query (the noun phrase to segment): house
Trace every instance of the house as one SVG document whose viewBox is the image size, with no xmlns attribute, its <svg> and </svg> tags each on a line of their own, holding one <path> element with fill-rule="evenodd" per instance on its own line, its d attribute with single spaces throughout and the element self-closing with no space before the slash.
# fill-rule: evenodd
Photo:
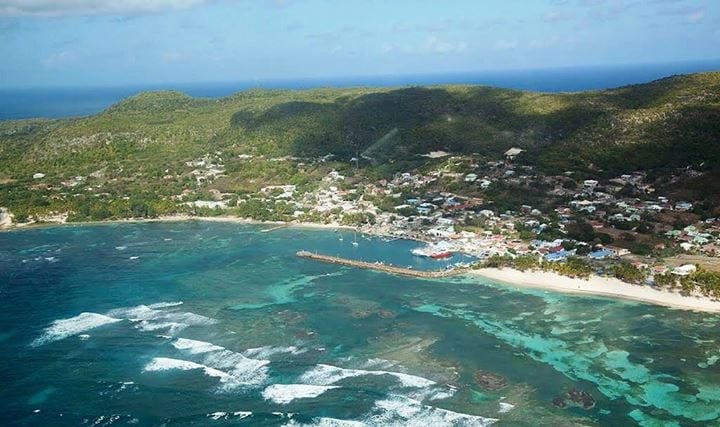
<svg viewBox="0 0 720 427">
<path fill-rule="evenodd" d="M 652 269 L 652 273 L 661 275 L 667 273 L 669 270 L 669 268 L 663 265 L 658 265 L 660 266 L 653 266 Z"/>
<path fill-rule="evenodd" d="M 712 256 L 716 256 L 720 255 L 720 247 L 716 244 L 707 244 L 702 247 L 703 252 L 707 254 Z"/>
<path fill-rule="evenodd" d="M 640 261 L 634 261 L 630 263 L 637 269 L 640 270 L 644 270 L 649 268 L 649 265 Z"/>
<path fill-rule="evenodd" d="M 672 274 L 680 276 L 686 276 L 696 271 L 697 269 L 696 265 L 690 264 L 686 264 L 678 267 L 672 270 Z"/>
<path fill-rule="evenodd" d="M 566 250 L 562 250 L 557 252 L 552 252 L 545 255 L 545 260 L 552 262 L 556 262 L 565 260 L 568 256 L 569 254 Z"/>
<path fill-rule="evenodd" d="M 675 210 L 682 211 L 688 211 L 692 209 L 694 204 L 687 202 L 682 201 L 675 204 Z"/>
<path fill-rule="evenodd" d="M 606 246 L 606 249 L 616 256 L 622 256 L 630 254 L 630 251 L 627 249 L 614 246 Z"/>
<path fill-rule="evenodd" d="M 693 249 L 693 244 L 692 244 L 688 242 L 683 242 L 678 245 L 685 251 L 689 251 Z"/>
<path fill-rule="evenodd" d="M 591 253 L 587 255 L 592 259 L 598 260 L 608 258 L 614 256 L 613 252 L 605 248 L 602 249 L 591 252 Z"/>
<path fill-rule="evenodd" d="M 503 154 L 510 160 L 514 159 L 514 158 L 525 150 L 519 148 L 513 147 L 508 150 Z"/>
<path fill-rule="evenodd" d="M 589 180 L 584 180 L 583 184 L 585 188 L 592 189 L 593 189 L 598 185 L 598 181 L 597 180 L 587 179 Z"/>
<path fill-rule="evenodd" d="M 469 173 L 465 175 L 465 182 L 472 182 L 476 181 L 478 177 L 477 174 L 471 173 Z"/>
</svg>

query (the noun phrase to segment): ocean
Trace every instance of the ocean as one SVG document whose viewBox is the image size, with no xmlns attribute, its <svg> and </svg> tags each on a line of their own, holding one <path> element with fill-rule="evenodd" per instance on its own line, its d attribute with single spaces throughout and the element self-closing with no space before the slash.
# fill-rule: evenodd
<svg viewBox="0 0 720 427">
<path fill-rule="evenodd" d="M 581 67 L 432 74 L 373 76 L 355 76 L 339 78 L 323 78 L 280 80 L 263 80 L 211 83 L 188 83 L 100 87 L 0 89 L 0 120 L 32 118 L 57 118 L 92 115 L 99 112 L 127 97 L 147 90 L 179 90 L 192 96 L 216 98 L 228 96 L 239 91 L 254 88 L 304 89 L 317 87 L 392 86 L 446 84 L 479 84 L 505 88 L 549 92 L 569 92 L 613 88 L 631 84 L 644 83 L 671 75 L 720 70 L 720 60 L 623 66 Z"/>
<path fill-rule="evenodd" d="M 639 303 L 518 288 L 475 278 L 420 280 L 316 262 L 294 256 L 301 249 L 423 269 L 442 268 L 444 262 L 412 257 L 416 242 L 384 239 L 324 229 L 286 228 L 265 232 L 262 226 L 192 221 L 159 223 L 119 223 L 49 227 L 0 233 L 0 425 L 45 426 L 315 425 L 320 426 L 538 426 L 600 425 L 687 426 L 716 425 L 720 417 L 719 316 L 669 309 Z"/>
</svg>

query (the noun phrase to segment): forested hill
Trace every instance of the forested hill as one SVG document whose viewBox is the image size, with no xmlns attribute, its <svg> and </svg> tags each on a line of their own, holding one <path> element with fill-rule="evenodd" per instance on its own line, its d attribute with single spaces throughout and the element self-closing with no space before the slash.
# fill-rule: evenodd
<svg viewBox="0 0 720 427">
<path fill-rule="evenodd" d="M 563 94 L 534 93 L 478 86 L 446 86 L 381 89 L 251 90 L 218 100 L 192 98 L 177 92 L 150 92 L 131 97 L 97 115 L 78 119 L 0 122 L 0 169 L 5 178 L 21 178 L 34 168 L 54 169 L 59 166 L 96 167 L 98 162 L 133 160 L 149 162 L 147 167 L 163 167 L 166 162 L 186 160 L 211 150 L 228 150 L 235 153 L 314 157 L 331 153 L 348 158 L 363 152 L 380 162 L 393 158 L 406 158 L 433 150 L 496 156 L 511 146 L 528 149 L 527 161 L 552 169 L 582 169 L 594 166 L 603 170 L 623 171 L 720 160 L 720 72 L 666 78 L 652 83 L 604 91 Z"/>
<path fill-rule="evenodd" d="M 354 88 L 298 90 L 248 90 L 223 99 L 192 98 L 178 92 L 147 92 L 127 99 L 94 116 L 56 120 L 29 120 L 0 122 L 0 193 L 6 204 L 12 204 L 5 193 L 32 180 L 33 173 L 42 172 L 49 184 L 102 171 L 104 175 L 154 192 L 154 180 L 168 174 L 181 175 L 184 163 L 210 153 L 219 153 L 227 160 L 241 155 L 314 158 L 333 153 L 339 161 L 361 156 L 361 166 L 377 176 L 411 169 L 428 160 L 419 155 L 438 149 L 455 154 L 474 154 L 480 159 L 497 159 L 511 146 L 527 150 L 516 161 L 537 166 L 548 173 L 558 174 L 571 169 L 582 174 L 604 176 L 639 170 L 660 170 L 679 167 L 713 168 L 720 164 L 720 72 L 671 77 L 646 84 L 592 92 L 557 94 L 527 92 L 479 86 L 443 86 L 392 88 Z M 243 181 L 263 182 L 267 177 L 282 176 L 263 169 L 255 177 L 250 169 L 233 171 L 232 164 L 227 171 L 237 184 Z"/>
</svg>

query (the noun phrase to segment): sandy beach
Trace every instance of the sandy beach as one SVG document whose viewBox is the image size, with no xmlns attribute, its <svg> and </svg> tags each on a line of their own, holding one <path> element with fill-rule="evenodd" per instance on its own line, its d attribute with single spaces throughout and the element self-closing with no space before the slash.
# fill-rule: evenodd
<svg viewBox="0 0 720 427">
<path fill-rule="evenodd" d="M 592 276 L 588 279 L 571 278 L 550 272 L 536 271 L 522 271 L 511 269 L 503 269 L 487 268 L 478 270 L 472 270 L 467 274 L 478 276 L 512 286 L 530 287 L 544 289 L 566 293 L 582 294 L 624 299 L 648 303 L 673 308 L 687 310 L 720 313 L 720 301 L 715 301 L 703 296 L 688 296 L 668 290 L 662 290 L 646 285 L 635 285 L 612 278 Z"/>
<path fill-rule="evenodd" d="M 134 218 L 93 221 L 68 222 L 64 220 L 50 221 L 38 223 L 14 224 L 0 229 L 0 231 L 9 231 L 27 229 L 34 229 L 42 227 L 49 227 L 61 225 L 73 226 L 74 225 L 90 225 L 120 223 L 142 223 L 165 222 L 199 221 L 244 224 L 266 225 L 276 227 L 285 226 L 303 228 L 332 229 L 340 229 L 355 230 L 355 227 L 337 224 L 326 224 L 302 222 L 264 221 L 247 218 L 232 216 L 211 216 L 171 215 L 166 215 L 155 218 Z"/>
</svg>

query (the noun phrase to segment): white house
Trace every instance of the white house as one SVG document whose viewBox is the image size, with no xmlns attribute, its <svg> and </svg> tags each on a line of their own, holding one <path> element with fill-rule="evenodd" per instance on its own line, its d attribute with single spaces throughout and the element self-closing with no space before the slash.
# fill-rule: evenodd
<svg viewBox="0 0 720 427">
<path fill-rule="evenodd" d="M 630 251 L 627 249 L 614 246 L 606 246 L 606 249 L 612 253 L 616 256 L 621 256 L 630 254 Z"/>
<path fill-rule="evenodd" d="M 525 150 L 516 147 L 512 147 L 503 154 L 509 159 L 514 159 L 514 158 Z"/>
<path fill-rule="evenodd" d="M 587 179 L 588 180 L 584 180 L 583 184 L 585 188 L 593 189 L 598 185 L 598 181 L 597 180 Z"/>
<path fill-rule="evenodd" d="M 676 210 L 681 211 L 688 211 L 692 209 L 693 208 L 693 204 L 688 202 L 681 202 L 683 201 L 676 203 L 675 208 Z"/>
<path fill-rule="evenodd" d="M 686 276 L 696 271 L 697 269 L 698 268 L 694 265 L 690 264 L 686 264 L 678 267 L 672 270 L 672 274 L 674 274 L 680 276 Z"/>
</svg>

